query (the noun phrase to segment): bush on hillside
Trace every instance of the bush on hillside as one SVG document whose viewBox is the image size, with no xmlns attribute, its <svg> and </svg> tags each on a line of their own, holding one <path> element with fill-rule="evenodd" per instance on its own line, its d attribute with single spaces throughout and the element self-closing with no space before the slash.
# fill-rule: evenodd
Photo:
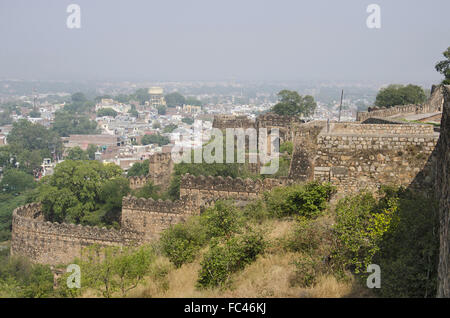
<svg viewBox="0 0 450 318">
<path fill-rule="evenodd" d="M 200 225 L 198 217 L 193 217 L 186 223 L 182 223 L 174 225 L 162 233 L 160 240 L 162 251 L 177 268 L 186 263 L 192 262 L 201 248 L 206 242 L 203 228 Z"/>
<path fill-rule="evenodd" d="M 198 285 L 201 288 L 223 286 L 229 282 L 231 274 L 235 273 L 256 260 L 257 256 L 263 252 L 265 247 L 265 243 L 261 233 L 250 232 L 242 235 L 237 235 L 228 240 L 224 243 L 218 243 L 215 241 L 208 252 L 204 257 L 201 263 L 201 268 L 199 272 Z"/>
<path fill-rule="evenodd" d="M 287 187 L 278 187 L 269 192 L 264 193 L 264 199 L 268 210 L 270 214 L 276 217 L 281 217 L 297 215 L 310 218 L 314 218 L 321 214 L 326 209 L 328 200 L 334 192 L 334 188 L 329 184 L 321 184 L 317 182 L 311 182 L 304 185 L 295 185 Z"/>
</svg>

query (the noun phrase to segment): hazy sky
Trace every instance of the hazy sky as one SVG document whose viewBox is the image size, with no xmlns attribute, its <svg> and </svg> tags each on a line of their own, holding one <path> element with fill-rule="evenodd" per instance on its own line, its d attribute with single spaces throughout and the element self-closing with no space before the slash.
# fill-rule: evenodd
<svg viewBox="0 0 450 318">
<path fill-rule="evenodd" d="M 392 82 L 410 82 L 439 81 L 442 77 L 434 69 L 435 63 L 442 58 L 442 53 L 450 44 L 450 0 L 413 1 L 409 0 L 311 0 L 307 1 L 293 0 L 130 0 L 0 0 L 0 78 L 84 80 L 221 80 L 233 78 L 239 80 L 370 80 Z M 379 4 L 381 11 L 381 29 L 370 29 L 366 26 L 367 6 L 372 3 Z M 67 29 L 67 6 L 73 2 L 81 7 L 81 29 Z"/>
</svg>

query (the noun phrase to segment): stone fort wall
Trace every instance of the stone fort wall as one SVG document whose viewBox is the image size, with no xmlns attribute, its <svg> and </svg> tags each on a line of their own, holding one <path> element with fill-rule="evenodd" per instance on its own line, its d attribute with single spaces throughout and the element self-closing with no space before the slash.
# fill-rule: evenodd
<svg viewBox="0 0 450 318">
<path fill-rule="evenodd" d="M 436 150 L 437 154 L 436 177 L 436 189 L 438 193 L 440 221 L 440 252 L 438 270 L 438 288 L 437 297 L 450 298 L 450 86 L 446 86 L 444 93 L 445 100 L 441 124 L 441 132 L 439 141 Z"/>
<path fill-rule="evenodd" d="M 41 207 L 39 203 L 33 203 L 18 208 L 13 211 L 11 249 L 11 254 L 25 256 L 38 263 L 54 264 L 54 265 L 67 263 L 80 256 L 83 248 L 90 245 L 97 244 L 101 246 L 114 246 L 138 244 L 142 239 L 134 233 L 130 232 L 125 229 L 118 230 L 62 223 L 58 223 L 46 222 L 41 212 Z"/>
<path fill-rule="evenodd" d="M 292 141 L 292 126 L 303 122 L 304 121 L 295 116 L 289 116 L 279 115 L 270 112 L 258 116 L 256 120 L 252 120 L 245 116 L 223 115 L 214 115 L 213 128 L 223 129 L 230 128 L 255 128 L 258 132 L 260 128 L 267 128 L 269 132 L 273 128 L 278 128 L 281 142 Z"/>
<path fill-rule="evenodd" d="M 80 256 L 83 248 L 95 244 L 102 246 L 117 246 L 142 244 L 158 237 L 162 231 L 171 225 L 185 221 L 187 217 L 200 213 L 202 209 L 218 199 L 233 199 L 245 201 L 255 198 L 265 190 L 269 190 L 276 186 L 287 184 L 287 180 L 266 179 L 262 180 L 238 179 L 215 177 L 211 177 L 184 175 L 181 180 L 180 191 L 180 199 L 175 201 L 167 201 L 139 198 L 129 196 L 122 199 L 121 229 L 119 230 L 71 224 L 46 222 L 41 211 L 41 205 L 37 203 L 30 204 L 17 208 L 13 213 L 12 227 L 11 254 L 29 257 L 33 262 L 55 265 L 68 263 Z"/>
<path fill-rule="evenodd" d="M 171 153 L 157 153 L 150 156 L 149 161 L 149 171 L 148 175 L 144 176 L 134 176 L 128 178 L 130 187 L 131 189 L 135 189 L 142 188 L 148 181 L 152 181 L 154 185 L 159 186 L 164 190 L 168 187 L 173 170 L 174 166 L 173 162 L 171 158 Z"/>
<path fill-rule="evenodd" d="M 243 116 L 225 115 L 215 115 L 213 121 L 212 127 L 215 128 L 221 129 L 232 128 L 243 128 L 245 129 L 250 128 L 254 128 L 255 126 L 255 121 L 251 119 L 244 115 Z"/>
<path fill-rule="evenodd" d="M 180 193 L 181 198 L 187 197 L 201 205 L 205 202 L 220 199 L 233 199 L 243 201 L 247 201 L 256 198 L 265 191 L 271 190 L 275 187 L 289 184 L 292 181 L 288 179 L 273 179 L 267 178 L 263 180 L 259 179 L 254 180 L 247 178 L 248 179 L 226 177 L 196 176 L 186 174 L 181 178 Z"/>
<path fill-rule="evenodd" d="M 433 183 L 433 165 L 435 160 L 433 152 L 440 134 L 434 132 L 432 125 L 402 124 L 369 124 L 339 123 L 329 124 L 324 123 L 310 126 L 303 125 L 296 133 L 296 142 L 291 167 L 290 178 L 301 181 L 310 180 L 316 180 L 333 183 L 341 193 L 356 191 L 365 188 L 373 191 L 383 184 L 392 184 L 415 187 L 419 189 L 430 188 Z M 423 178 L 417 178 L 418 172 L 422 172 Z"/>
<path fill-rule="evenodd" d="M 403 114 L 417 114 L 438 112 L 442 112 L 444 100 L 444 90 L 443 86 L 435 86 L 433 85 L 430 98 L 423 104 L 417 104 L 401 105 L 388 108 L 369 108 L 369 110 L 365 112 L 358 112 L 356 120 L 361 122 L 366 120 L 372 117 L 378 117 L 380 118 L 393 116 Z"/>
<path fill-rule="evenodd" d="M 121 228 L 137 233 L 141 237 L 143 241 L 149 241 L 155 238 L 159 237 L 160 233 L 171 225 L 185 221 L 188 216 L 199 213 L 199 207 L 188 200 L 168 201 L 139 198 L 129 196 L 123 198 L 122 205 Z"/>
</svg>

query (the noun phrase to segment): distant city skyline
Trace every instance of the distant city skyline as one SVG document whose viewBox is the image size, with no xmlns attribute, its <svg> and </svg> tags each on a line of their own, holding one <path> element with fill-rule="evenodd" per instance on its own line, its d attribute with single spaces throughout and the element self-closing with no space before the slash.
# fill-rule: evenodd
<svg viewBox="0 0 450 318">
<path fill-rule="evenodd" d="M 423 1 L 352 0 L 341 2 L 328 0 L 312 1 L 272 1 L 258 0 L 236 1 L 179 0 L 159 1 L 90 1 L 84 0 L 42 1 L 4 0 L 0 2 L 0 79 L 81 81 L 85 80 L 147 82 L 180 81 L 315 81 L 398 83 L 428 84 L 441 82 L 442 77 L 433 67 L 442 58 L 442 53 L 450 44 L 450 23 L 447 15 L 450 10 L 450 2 L 445 0 Z M 66 20 L 71 14 L 65 11 L 70 4 L 78 4 L 81 10 L 81 29 L 68 29 Z M 371 3 L 380 5 L 381 29 L 369 29 L 365 23 L 370 14 L 366 10 Z"/>
</svg>

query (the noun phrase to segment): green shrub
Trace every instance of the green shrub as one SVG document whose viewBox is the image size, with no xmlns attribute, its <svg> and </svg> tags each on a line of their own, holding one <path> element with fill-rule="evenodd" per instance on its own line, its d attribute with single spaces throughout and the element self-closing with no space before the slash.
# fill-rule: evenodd
<svg viewBox="0 0 450 318">
<path fill-rule="evenodd" d="M 413 192 L 401 190 L 393 195 L 398 196 L 398 220 L 395 226 L 391 227 L 385 235 L 379 245 L 380 251 L 373 257 L 373 262 L 380 265 L 382 273 L 382 288 L 376 291 L 383 297 L 435 297 L 437 284 L 437 273 L 439 250 L 439 227 L 438 206 L 435 200 Z M 384 206 L 389 199 L 387 195 L 380 204 Z"/>
<path fill-rule="evenodd" d="M 263 200 L 259 199 L 249 203 L 244 207 L 243 207 L 241 211 L 243 216 L 246 220 L 253 221 L 260 223 L 270 218 L 270 216 L 269 212 L 268 212 Z"/>
<path fill-rule="evenodd" d="M 51 297 L 54 295 L 53 284 L 53 275 L 49 266 L 45 265 L 31 263 L 27 258 L 10 256 L 2 251 L 0 262 L 0 297 L 40 298 Z"/>
<path fill-rule="evenodd" d="M 329 184 L 321 184 L 317 182 L 312 182 L 305 185 L 295 185 L 287 187 L 278 187 L 264 194 L 264 199 L 270 214 L 277 217 L 282 217 L 296 215 L 304 216 L 310 218 L 316 217 L 327 207 L 327 203 L 334 191 L 334 187 Z"/>
<path fill-rule="evenodd" d="M 229 238 L 232 234 L 237 232 L 241 223 L 240 216 L 237 209 L 230 202 L 224 201 L 217 201 L 213 207 L 206 210 L 201 216 L 201 221 L 206 230 L 206 234 L 208 238 L 220 237 L 225 237 Z"/>
<path fill-rule="evenodd" d="M 294 274 L 290 278 L 290 282 L 291 286 L 309 287 L 315 284 L 317 280 L 318 275 L 324 272 L 324 268 L 323 264 L 319 258 L 308 255 L 301 255 L 303 256 L 294 262 L 295 268 Z"/>
<path fill-rule="evenodd" d="M 255 261 L 256 257 L 263 252 L 265 245 L 262 234 L 260 233 L 249 232 L 247 234 L 235 236 L 224 243 L 219 244 L 216 242 L 213 243 L 209 251 L 204 257 L 201 263 L 201 269 L 199 273 L 198 286 L 202 288 L 219 286 L 224 285 L 229 281 L 231 274 L 243 269 L 247 265 Z"/>
<path fill-rule="evenodd" d="M 324 224 L 315 220 L 310 220 L 304 217 L 299 217 L 296 222 L 292 231 L 284 242 L 284 246 L 287 250 L 295 252 L 303 252 L 309 254 L 324 254 L 328 251 L 326 249 L 332 240 L 332 234 L 329 228 Z"/>
<path fill-rule="evenodd" d="M 293 143 L 289 141 L 287 141 L 280 145 L 280 150 L 279 148 L 280 153 L 282 153 L 286 152 L 290 155 L 292 155 L 293 151 Z"/>
<path fill-rule="evenodd" d="M 163 252 L 176 267 L 180 267 L 182 265 L 193 261 L 201 247 L 205 244 L 206 240 L 205 241 L 204 230 L 199 225 L 198 218 L 192 218 L 189 223 L 177 224 L 164 231 L 161 236 L 160 241 Z"/>
<path fill-rule="evenodd" d="M 336 244 L 333 257 L 336 263 L 340 266 L 341 270 L 348 269 L 352 270 L 356 273 L 365 272 L 368 265 L 372 263 L 372 258 L 379 249 L 378 243 L 381 241 L 383 235 L 395 221 L 395 217 L 398 209 L 396 200 L 390 200 L 385 208 L 377 209 L 377 202 L 371 193 L 365 192 L 361 192 L 353 196 L 346 197 L 338 202 L 336 209 L 336 224 L 334 228 L 336 236 Z"/>
<path fill-rule="evenodd" d="M 115 297 L 119 291 L 123 298 L 132 289 L 136 288 L 150 272 L 152 263 L 154 263 L 156 256 L 152 246 L 144 245 L 137 247 L 133 247 L 129 246 L 125 247 L 112 246 L 104 247 L 97 245 L 91 245 L 84 249 L 80 258 L 75 260 L 75 263 L 79 265 L 82 271 L 81 280 L 81 290 L 92 289 L 106 298 Z"/>
<path fill-rule="evenodd" d="M 376 200 L 372 194 L 363 192 L 353 196 L 347 197 L 340 201 L 336 208 L 336 224 L 334 228 L 336 241 L 332 258 L 333 262 L 340 270 L 349 269 L 358 274 L 363 280 L 367 277 L 366 269 L 369 264 L 376 264 L 380 266 L 382 274 L 381 288 L 375 291 L 383 297 L 434 297 L 436 293 L 437 279 L 437 269 L 439 249 L 439 225 L 437 204 L 432 195 L 428 198 L 420 194 L 402 189 L 382 188 L 382 199 Z"/>
</svg>

